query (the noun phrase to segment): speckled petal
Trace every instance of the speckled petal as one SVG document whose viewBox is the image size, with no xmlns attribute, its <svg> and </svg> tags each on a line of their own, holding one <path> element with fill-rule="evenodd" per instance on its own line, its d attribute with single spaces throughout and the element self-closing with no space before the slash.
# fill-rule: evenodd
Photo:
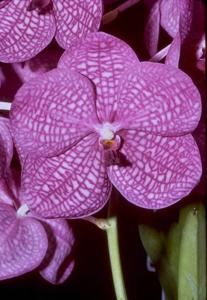
<svg viewBox="0 0 207 300">
<path fill-rule="evenodd" d="M 77 45 L 64 53 L 60 60 L 59 65 L 60 68 L 72 68 L 78 71 L 92 80 L 96 86 L 97 100 L 96 104 L 98 117 L 102 120 L 109 121 L 113 120 L 114 112 L 116 110 L 117 100 L 117 89 L 121 75 L 127 70 L 130 64 L 138 64 L 138 60 L 132 49 L 125 43 L 117 38 L 102 32 L 90 34 Z"/>
<path fill-rule="evenodd" d="M 1 117 L 0 118 L 0 177 L 2 177 L 4 175 L 8 168 L 10 164 L 13 154 L 13 144 L 10 132 L 10 123 L 8 119 Z"/>
<path fill-rule="evenodd" d="M 197 4 L 199 7 L 199 3 L 203 1 L 199 1 L 189 0 L 179 1 L 177 0 L 180 7 L 180 36 L 182 41 L 185 39 L 192 29 L 192 25 L 193 15 L 196 9 Z M 196 20 L 197 23 L 199 23 L 199 20 Z M 202 16 L 200 16 L 201 18 L 202 21 Z"/>
<path fill-rule="evenodd" d="M 13 195 L 6 182 L 4 178 L 1 178 L 0 181 L 0 203 L 4 203 L 8 204 L 12 206 L 13 204 Z"/>
<path fill-rule="evenodd" d="M 44 73 L 56 68 L 59 59 L 62 54 L 63 50 L 55 44 L 50 44 L 47 48 L 42 51 L 37 55 L 31 59 L 22 63 L 13 63 L 12 66 L 15 72 L 23 83 L 28 81 L 37 76 Z"/>
<path fill-rule="evenodd" d="M 170 36 L 174 38 L 179 30 L 181 36 L 181 40 L 183 40 L 187 35 L 191 29 L 191 25 L 194 6 L 194 2 L 196 2 L 197 1 L 189 0 L 181 0 L 183 1 L 177 0 L 162 0 L 161 3 L 160 7 L 161 13 L 161 24 L 163 28 L 167 31 Z"/>
<path fill-rule="evenodd" d="M 165 59 L 165 65 L 170 65 L 176 67 L 178 67 L 179 63 L 180 56 L 181 44 L 180 33 L 178 32 L 172 42 L 169 49 Z"/>
<path fill-rule="evenodd" d="M 59 45 L 65 49 L 69 48 L 69 47 L 77 42 L 79 38 L 85 37 L 89 32 L 97 31 L 100 25 L 101 20 L 102 16 L 102 0 L 74 0 L 70 1 L 60 0 L 53 0 L 54 10 L 57 26 L 56 39 Z"/>
<path fill-rule="evenodd" d="M 58 156 L 46 159 L 42 158 L 38 159 L 27 158 L 24 168 L 22 179 L 22 188 L 21 199 L 36 213 L 44 217 L 50 218 L 57 217 L 62 217 L 75 218 L 89 215 L 101 209 L 108 199 L 110 194 L 111 186 L 108 180 L 104 163 L 104 154 L 99 150 L 99 146 L 97 140 L 98 138 L 96 134 L 91 134 L 83 139 L 72 148 L 63 154 Z"/>
<path fill-rule="evenodd" d="M 14 209 L 10 206 L 6 204 L 0 204 L 0 280 L 15 277 L 30 271 L 37 267 L 41 262 L 45 255 L 48 245 L 47 236 L 43 227 L 39 222 L 30 218 L 26 217 L 18 217 Z"/>
<path fill-rule="evenodd" d="M 162 64 L 143 62 L 138 67 L 130 69 L 124 76 L 120 85 L 120 91 L 118 96 L 119 100 L 119 104 L 117 110 L 116 120 L 119 120 L 124 128 L 132 128 L 165 135 L 179 135 L 193 131 L 197 125 L 200 118 L 201 110 L 200 94 L 190 78 L 184 73 L 176 68 Z"/>
<path fill-rule="evenodd" d="M 95 95 L 92 83 L 85 77 L 76 72 L 65 70 L 58 70 L 56 69 L 39 76 L 23 85 L 19 90 L 12 105 L 10 117 L 11 117 L 11 128 L 19 152 L 22 158 L 27 154 L 42 155 L 46 157 L 55 154 L 59 151 L 61 151 L 75 143 L 81 138 L 91 132 L 91 125 L 96 118 L 94 101 Z"/>
<path fill-rule="evenodd" d="M 45 259 L 43 261 L 41 267 L 42 271 L 39 272 L 45 279 L 53 284 L 60 284 L 64 282 L 68 278 L 72 271 L 74 266 L 74 259 L 72 251 L 74 243 L 74 237 L 72 229 L 69 227 L 68 223 L 64 220 L 45 220 L 43 224 L 48 235 L 49 244 Z"/>
<path fill-rule="evenodd" d="M 158 45 L 159 36 L 160 26 L 160 5 L 158 0 L 153 6 L 150 11 L 150 12 L 145 29 L 144 36 L 146 46 L 148 51 L 150 55 L 151 56 L 155 55 L 157 51 Z"/>
<path fill-rule="evenodd" d="M 125 141 L 123 147 L 122 152 L 126 157 L 130 164 L 126 167 L 112 166 L 108 169 L 108 174 L 111 181 L 127 200 L 138 206 L 151 209 L 157 209 L 169 206 L 173 204 L 189 194 L 194 187 L 199 182 L 202 170 L 199 151 L 195 142 L 191 135 L 187 135 L 173 138 L 157 136 L 134 130 L 125 131 Z"/>
<path fill-rule="evenodd" d="M 1 0 L 0 5 L 0 9 L 7 5 L 11 0 Z"/>
<path fill-rule="evenodd" d="M 167 31 L 170 36 L 175 37 L 175 36 L 179 29 L 180 15 L 180 10 L 179 3 L 177 3 L 181 0 L 162 0 L 161 3 L 160 7 L 161 13 L 161 24 L 163 28 Z"/>
<path fill-rule="evenodd" d="M 53 37 L 55 33 L 55 20 L 53 14 L 41 14 L 39 15 L 37 10 L 27 11 L 27 9 L 31 1 L 29 0 L 12 0 L 7 5 L 0 9 L 0 61 L 5 62 L 17 62 L 26 60 L 34 56 L 42 50 L 49 44 Z"/>
</svg>

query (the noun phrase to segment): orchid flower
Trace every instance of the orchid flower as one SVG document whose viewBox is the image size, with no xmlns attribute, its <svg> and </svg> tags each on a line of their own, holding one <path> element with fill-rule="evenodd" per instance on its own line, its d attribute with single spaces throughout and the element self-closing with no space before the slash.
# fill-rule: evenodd
<svg viewBox="0 0 207 300">
<path fill-rule="evenodd" d="M 15 182 L 13 174 L 10 168 L 10 164 L 13 154 L 13 146 L 10 131 L 10 125 L 8 119 L 0 117 L 0 122 L 0 267 L 0 280 L 12 278 L 33 270 L 38 267 L 38 269 L 43 278 L 54 284 L 62 283 L 70 274 L 74 266 L 74 262 L 70 257 L 72 248 L 74 243 L 74 237 L 71 229 L 65 220 L 53 220 L 37 218 L 31 211 L 29 213 L 27 205 L 21 204 L 21 199 L 17 197 L 19 196 L 18 186 Z"/>
<path fill-rule="evenodd" d="M 96 31 L 99 27 L 102 15 L 102 0 L 83 1 L 77 0 L 73 1 L 55 0 L 3 0 L 0 4 L 0 61 L 5 62 L 17 62 L 24 61 L 33 57 L 46 47 L 50 43 L 54 36 L 59 45 L 65 49 L 71 46 L 71 44 L 76 43 L 79 38 L 84 36 L 91 31 Z"/>
<path fill-rule="evenodd" d="M 131 48 L 124 42 L 110 35 L 100 32 L 91 34 L 63 54 L 57 68 L 26 82 L 18 91 L 13 102 L 10 115 L 14 140 L 23 165 L 21 201 L 39 215 L 46 217 L 67 217 L 74 218 L 89 215 L 101 209 L 110 198 L 112 183 L 130 203 L 149 209 L 157 209 L 169 206 L 187 196 L 199 181 L 201 174 L 201 165 L 199 152 L 196 144 L 190 133 L 196 128 L 201 114 L 201 106 L 199 92 L 189 77 L 177 68 L 158 63 L 140 62 Z"/>
<path fill-rule="evenodd" d="M 205 13 L 204 8 L 202 1 L 198 0 L 186 0 L 182 1 L 172 0 L 162 0 L 152 1 L 150 0 L 151 6 L 150 13 L 147 22 L 145 30 L 145 40 L 148 51 L 151 57 L 156 56 L 159 60 L 159 55 L 156 55 L 158 48 L 158 44 L 160 32 L 160 26 L 174 39 L 176 39 L 173 52 L 177 47 L 179 48 L 184 42 L 188 44 L 187 48 L 187 52 L 189 52 L 189 48 L 195 52 L 194 55 L 197 56 L 197 49 L 193 48 L 199 48 L 202 40 L 202 35 L 204 32 L 204 17 Z M 167 48 L 163 49 L 167 53 L 169 47 L 165 47 Z"/>
</svg>

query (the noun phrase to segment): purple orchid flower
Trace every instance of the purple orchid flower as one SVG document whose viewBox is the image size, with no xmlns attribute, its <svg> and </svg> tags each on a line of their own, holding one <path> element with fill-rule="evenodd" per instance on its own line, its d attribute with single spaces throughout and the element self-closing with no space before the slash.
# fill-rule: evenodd
<svg viewBox="0 0 207 300">
<path fill-rule="evenodd" d="M 54 284 L 62 283 L 70 274 L 74 266 L 74 262 L 70 256 L 74 241 L 73 231 L 68 226 L 67 221 L 61 220 L 37 219 L 33 213 L 28 211 L 27 205 L 22 205 L 18 197 L 19 192 L 10 168 L 10 164 L 13 154 L 13 146 L 10 134 L 10 127 L 8 119 L 0 118 L 0 280 L 15 277 L 30 271 L 38 267 L 41 274 L 45 279 Z"/>
<path fill-rule="evenodd" d="M 158 48 L 158 43 L 160 31 L 160 26 L 174 39 L 175 39 L 172 51 L 175 51 L 176 47 L 179 48 L 181 44 L 185 43 L 187 47 L 186 53 L 188 53 L 190 48 L 194 52 L 194 56 L 197 56 L 196 52 L 198 51 L 202 42 L 202 36 L 204 32 L 204 20 L 205 12 L 204 7 L 202 1 L 198 0 L 185 0 L 181 1 L 173 0 L 158 0 L 154 1 L 150 0 L 145 0 L 146 4 L 152 7 L 151 8 L 145 30 L 145 40 L 148 51 L 150 56 L 154 56 L 157 52 Z"/>
<path fill-rule="evenodd" d="M 50 43 L 54 36 L 61 47 L 65 49 L 69 47 L 81 37 L 92 31 L 96 31 L 100 25 L 102 14 L 102 0 L 83 1 L 77 0 L 73 1 L 55 0 L 3 0 L 0 4 L 0 61 L 5 62 L 17 62 L 24 61 L 36 55 Z"/>
<path fill-rule="evenodd" d="M 150 209 L 157 209 L 169 206 L 188 195 L 199 181 L 201 174 L 201 164 L 198 148 L 190 132 L 196 128 L 201 114 L 201 106 L 199 92 L 189 77 L 177 68 L 156 63 L 140 62 L 130 47 L 119 39 L 104 33 L 91 33 L 77 45 L 63 54 L 57 68 L 26 83 L 19 90 L 12 105 L 11 114 L 12 131 L 23 167 L 22 178 L 22 201 L 38 214 L 47 217 L 68 217 L 73 218 L 89 215 L 101 209 L 110 197 L 112 183 L 127 200 L 138 206 Z"/>
</svg>

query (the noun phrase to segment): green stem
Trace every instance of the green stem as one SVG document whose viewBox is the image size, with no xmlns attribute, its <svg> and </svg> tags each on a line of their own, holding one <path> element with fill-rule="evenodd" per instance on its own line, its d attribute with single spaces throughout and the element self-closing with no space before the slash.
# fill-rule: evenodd
<svg viewBox="0 0 207 300">
<path fill-rule="evenodd" d="M 204 204 L 199 202 L 192 205 L 189 205 L 181 210 L 180 215 L 180 220 L 182 227 L 182 233 L 180 245 L 180 253 L 178 273 L 178 300 L 205 300 L 206 298 L 206 256 L 205 233 L 205 208 Z"/>
<path fill-rule="evenodd" d="M 109 207 L 109 216 L 108 220 L 110 227 L 106 230 L 108 243 L 108 247 L 110 262 L 112 274 L 113 281 L 116 297 L 117 300 L 127 300 L 127 297 L 126 293 L 125 288 L 122 271 L 119 247 L 118 235 L 117 220 L 117 216 L 112 216 L 111 211 L 112 213 L 112 207 L 110 202 Z"/>
</svg>

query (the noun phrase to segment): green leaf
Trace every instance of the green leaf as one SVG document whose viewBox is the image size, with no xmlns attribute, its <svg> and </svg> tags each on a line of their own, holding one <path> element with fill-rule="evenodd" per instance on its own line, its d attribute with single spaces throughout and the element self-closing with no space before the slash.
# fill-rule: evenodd
<svg viewBox="0 0 207 300">
<path fill-rule="evenodd" d="M 205 283 L 205 272 L 206 258 L 205 243 L 201 242 L 205 239 L 205 221 L 205 215 L 204 206 L 199 203 L 195 205 L 190 205 L 181 210 L 180 217 L 180 225 L 182 229 L 182 233 L 180 247 L 179 263 L 178 276 L 178 300 L 206 300 Z"/>
<path fill-rule="evenodd" d="M 147 224 L 143 224 L 139 226 L 140 235 L 144 248 L 150 257 L 156 268 L 161 285 L 165 291 L 166 297 L 169 300 L 206 300 L 206 247 L 205 240 L 206 236 L 205 231 L 205 209 L 204 204 L 198 202 L 195 204 L 190 204 L 180 209 L 179 220 L 170 224 L 167 227 L 159 230 L 154 226 Z"/>
</svg>

